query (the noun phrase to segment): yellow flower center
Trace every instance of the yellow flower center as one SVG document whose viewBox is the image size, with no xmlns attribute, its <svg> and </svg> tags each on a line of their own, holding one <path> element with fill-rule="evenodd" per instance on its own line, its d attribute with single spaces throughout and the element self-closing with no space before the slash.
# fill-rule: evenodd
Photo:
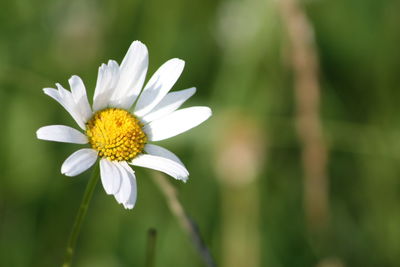
<svg viewBox="0 0 400 267">
<path fill-rule="evenodd" d="M 97 112 L 86 124 L 86 133 L 93 149 L 97 150 L 100 157 L 104 157 L 110 160 L 121 161 L 127 161 L 132 159 L 142 152 L 146 142 L 147 142 L 147 138 L 142 129 L 143 126 L 138 119 L 126 110 L 114 108 L 108 108 Z"/>
</svg>

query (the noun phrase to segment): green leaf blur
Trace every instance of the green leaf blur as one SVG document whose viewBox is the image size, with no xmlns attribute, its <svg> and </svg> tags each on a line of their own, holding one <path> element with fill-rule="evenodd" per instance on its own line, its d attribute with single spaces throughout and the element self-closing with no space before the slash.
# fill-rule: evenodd
<svg viewBox="0 0 400 267">
<path fill-rule="evenodd" d="M 0 231 L 0 266 L 59 266 L 62 261 L 69 232 L 91 171 L 72 178 L 60 174 L 61 163 L 80 146 L 36 140 L 35 131 L 41 126 L 55 124 L 76 125 L 67 112 L 57 103 L 42 93 L 42 88 L 55 86 L 56 81 L 67 87 L 69 76 L 76 74 L 84 80 L 91 103 L 99 65 L 111 58 L 120 63 L 132 41 L 141 40 L 149 49 L 149 69 L 146 81 L 165 60 L 176 57 L 186 60 L 185 70 L 172 90 L 197 86 L 197 92 L 185 106 L 203 105 L 212 107 L 213 116 L 199 127 L 161 143 L 180 157 L 190 172 L 190 179 L 186 184 L 171 179 L 187 212 L 199 226 L 203 238 L 220 267 L 256 266 L 316 266 L 320 267 L 361 266 L 400 266 L 400 105 L 399 0 L 305 0 L 301 2 L 313 26 L 320 66 L 321 105 L 320 116 L 329 157 L 327 166 L 329 210 L 329 225 L 322 234 L 308 224 L 304 204 L 302 148 L 296 129 L 296 107 L 288 41 L 276 0 L 128 1 L 73 0 L 39 1 L 18 0 L 0 2 Z M 126 211 L 98 184 L 79 239 L 74 263 L 76 267 L 97 266 L 145 266 L 147 230 L 156 228 L 155 266 L 205 266 L 189 238 L 168 209 L 165 199 L 151 179 L 152 171 L 136 167 L 138 199 L 134 210 Z"/>
</svg>

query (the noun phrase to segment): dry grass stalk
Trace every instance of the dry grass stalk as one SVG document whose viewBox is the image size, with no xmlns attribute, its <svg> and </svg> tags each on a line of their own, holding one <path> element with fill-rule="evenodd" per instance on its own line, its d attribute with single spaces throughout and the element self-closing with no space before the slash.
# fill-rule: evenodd
<svg viewBox="0 0 400 267">
<path fill-rule="evenodd" d="M 312 26 L 304 11 L 297 0 L 279 0 L 279 6 L 283 23 L 287 30 L 291 53 L 291 61 L 294 73 L 295 85 L 295 98 L 297 106 L 296 117 L 297 129 L 302 146 L 302 158 L 305 175 L 304 186 L 304 202 L 308 224 L 311 229 L 325 229 L 329 223 L 328 194 L 328 180 L 326 167 L 328 158 L 326 145 L 323 136 L 321 122 L 319 115 L 320 99 L 320 87 L 318 79 L 318 56 L 315 47 L 314 36 Z"/>
</svg>

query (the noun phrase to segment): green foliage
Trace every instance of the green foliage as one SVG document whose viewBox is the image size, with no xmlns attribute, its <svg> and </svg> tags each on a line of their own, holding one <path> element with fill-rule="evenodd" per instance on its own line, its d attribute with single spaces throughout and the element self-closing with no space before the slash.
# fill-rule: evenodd
<svg viewBox="0 0 400 267">
<path fill-rule="evenodd" d="M 231 245 L 245 243 L 260 258 L 253 263 L 260 266 L 331 266 L 325 262 L 333 262 L 334 266 L 397 266 L 400 261 L 400 192 L 400 104 L 399 52 L 400 30 L 399 1 L 353 0 L 319 0 L 302 2 L 313 25 L 321 64 L 321 117 L 329 152 L 329 206 L 331 215 L 330 226 L 324 239 L 315 238 L 307 225 L 303 204 L 303 172 L 301 160 L 301 147 L 295 128 L 295 109 L 292 74 L 289 67 L 287 39 L 275 1 L 250 0 L 188 1 L 181 0 L 159 1 L 65 1 L 1 1 L 0 24 L 0 107 L 1 114 L 0 151 L 0 266 L 56 266 L 61 264 L 69 232 L 89 176 L 89 171 L 72 179 L 60 174 L 61 164 L 78 146 L 36 140 L 35 131 L 41 126 L 55 124 L 75 125 L 63 108 L 41 92 L 43 87 L 53 87 L 57 81 L 66 86 L 69 77 L 77 73 L 85 82 L 89 97 L 93 96 L 98 66 L 109 59 L 121 61 L 132 40 L 140 40 L 148 46 L 150 58 L 148 77 L 167 59 L 178 57 L 186 61 L 186 67 L 174 90 L 197 86 L 198 92 L 186 105 L 208 105 L 213 109 L 214 115 L 209 121 L 187 133 L 161 143 L 178 154 L 189 170 L 191 179 L 185 184 L 173 180 L 181 200 L 191 217 L 198 223 L 204 239 L 220 267 L 226 265 L 232 255 Z M 150 178 L 152 172 L 137 168 L 138 200 L 133 210 L 126 211 L 98 184 L 78 244 L 74 266 L 144 266 L 148 228 L 157 229 L 156 266 L 204 266 L 202 261 L 188 237 L 168 210 L 165 199 Z M 232 134 L 227 128 L 241 120 L 249 121 L 259 137 L 252 141 L 259 149 L 252 180 L 238 186 L 225 176 L 220 163 Z"/>
</svg>

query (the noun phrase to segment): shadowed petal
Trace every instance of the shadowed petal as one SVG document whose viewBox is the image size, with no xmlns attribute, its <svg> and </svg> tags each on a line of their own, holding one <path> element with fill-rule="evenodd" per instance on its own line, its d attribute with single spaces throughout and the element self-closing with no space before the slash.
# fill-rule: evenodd
<svg viewBox="0 0 400 267">
<path fill-rule="evenodd" d="M 151 78 L 144 89 L 139 98 L 136 104 L 134 114 L 140 117 L 144 116 L 152 110 L 164 97 L 169 91 L 178 79 L 182 72 L 185 64 L 184 61 L 176 58 L 175 58 L 168 61 L 161 66 Z"/>
<path fill-rule="evenodd" d="M 172 160 L 162 157 L 146 154 L 141 154 L 132 160 L 130 164 L 137 166 L 149 168 L 163 172 L 171 176 L 176 179 L 184 181 L 188 179 L 189 174 L 185 167 L 178 163 Z"/>
<path fill-rule="evenodd" d="M 190 88 L 178 91 L 171 92 L 166 95 L 161 101 L 153 110 L 143 117 L 141 119 L 142 122 L 147 123 L 167 115 L 178 109 L 181 105 L 195 93 L 196 89 L 197 88 L 191 87 L 193 88 Z"/>
<path fill-rule="evenodd" d="M 85 120 L 82 116 L 78 108 L 75 103 L 73 98 L 71 92 L 70 92 L 57 83 L 56 85 L 58 89 L 48 88 L 44 88 L 43 90 L 45 94 L 51 97 L 64 107 L 80 127 L 80 128 L 84 130 L 85 128 Z"/>
<path fill-rule="evenodd" d="M 122 179 L 122 181 L 120 189 L 115 195 L 115 197 L 118 203 L 123 204 L 126 209 L 132 209 L 134 206 L 136 202 L 137 193 L 136 180 L 134 172 L 130 166 L 124 161 L 120 162 L 118 162 L 118 166 L 121 173 Z"/>
<path fill-rule="evenodd" d="M 73 75 L 69 80 L 72 96 L 76 105 L 76 106 L 85 122 L 89 120 L 90 119 L 92 115 L 92 111 L 89 104 L 87 96 L 86 89 L 83 82 L 79 76 Z"/>
<path fill-rule="evenodd" d="M 176 162 L 177 163 L 181 164 L 184 168 L 184 166 L 180 159 L 172 152 L 160 146 L 152 144 L 146 144 L 144 148 L 144 151 L 149 154 L 152 155 L 166 158 Z"/>
<path fill-rule="evenodd" d="M 117 165 L 117 162 L 113 162 L 107 159 L 104 158 L 100 160 L 100 166 L 101 180 L 104 188 L 107 194 L 112 195 L 110 194 L 115 194 L 120 189 L 121 183 L 121 174 Z"/>
<path fill-rule="evenodd" d="M 61 173 L 67 176 L 75 176 L 80 174 L 88 169 L 96 162 L 97 158 L 97 151 L 92 149 L 84 148 L 86 149 L 81 149 L 77 151 L 72 154 L 66 159 L 62 165 L 61 169 Z"/>
<path fill-rule="evenodd" d="M 111 105 L 118 108 L 129 109 L 132 105 L 141 91 L 145 78 L 147 72 L 148 64 L 148 53 L 147 48 L 144 44 L 139 41 L 134 41 L 131 45 L 128 51 L 121 64 L 120 69 L 119 81 L 115 89 L 111 99 Z"/>
<path fill-rule="evenodd" d="M 99 68 L 96 86 L 93 101 L 93 110 L 96 111 L 106 108 L 110 104 L 111 98 L 119 79 L 119 75 L 120 71 L 118 63 L 113 60 L 109 60 L 107 65 L 103 63 Z"/>
</svg>

